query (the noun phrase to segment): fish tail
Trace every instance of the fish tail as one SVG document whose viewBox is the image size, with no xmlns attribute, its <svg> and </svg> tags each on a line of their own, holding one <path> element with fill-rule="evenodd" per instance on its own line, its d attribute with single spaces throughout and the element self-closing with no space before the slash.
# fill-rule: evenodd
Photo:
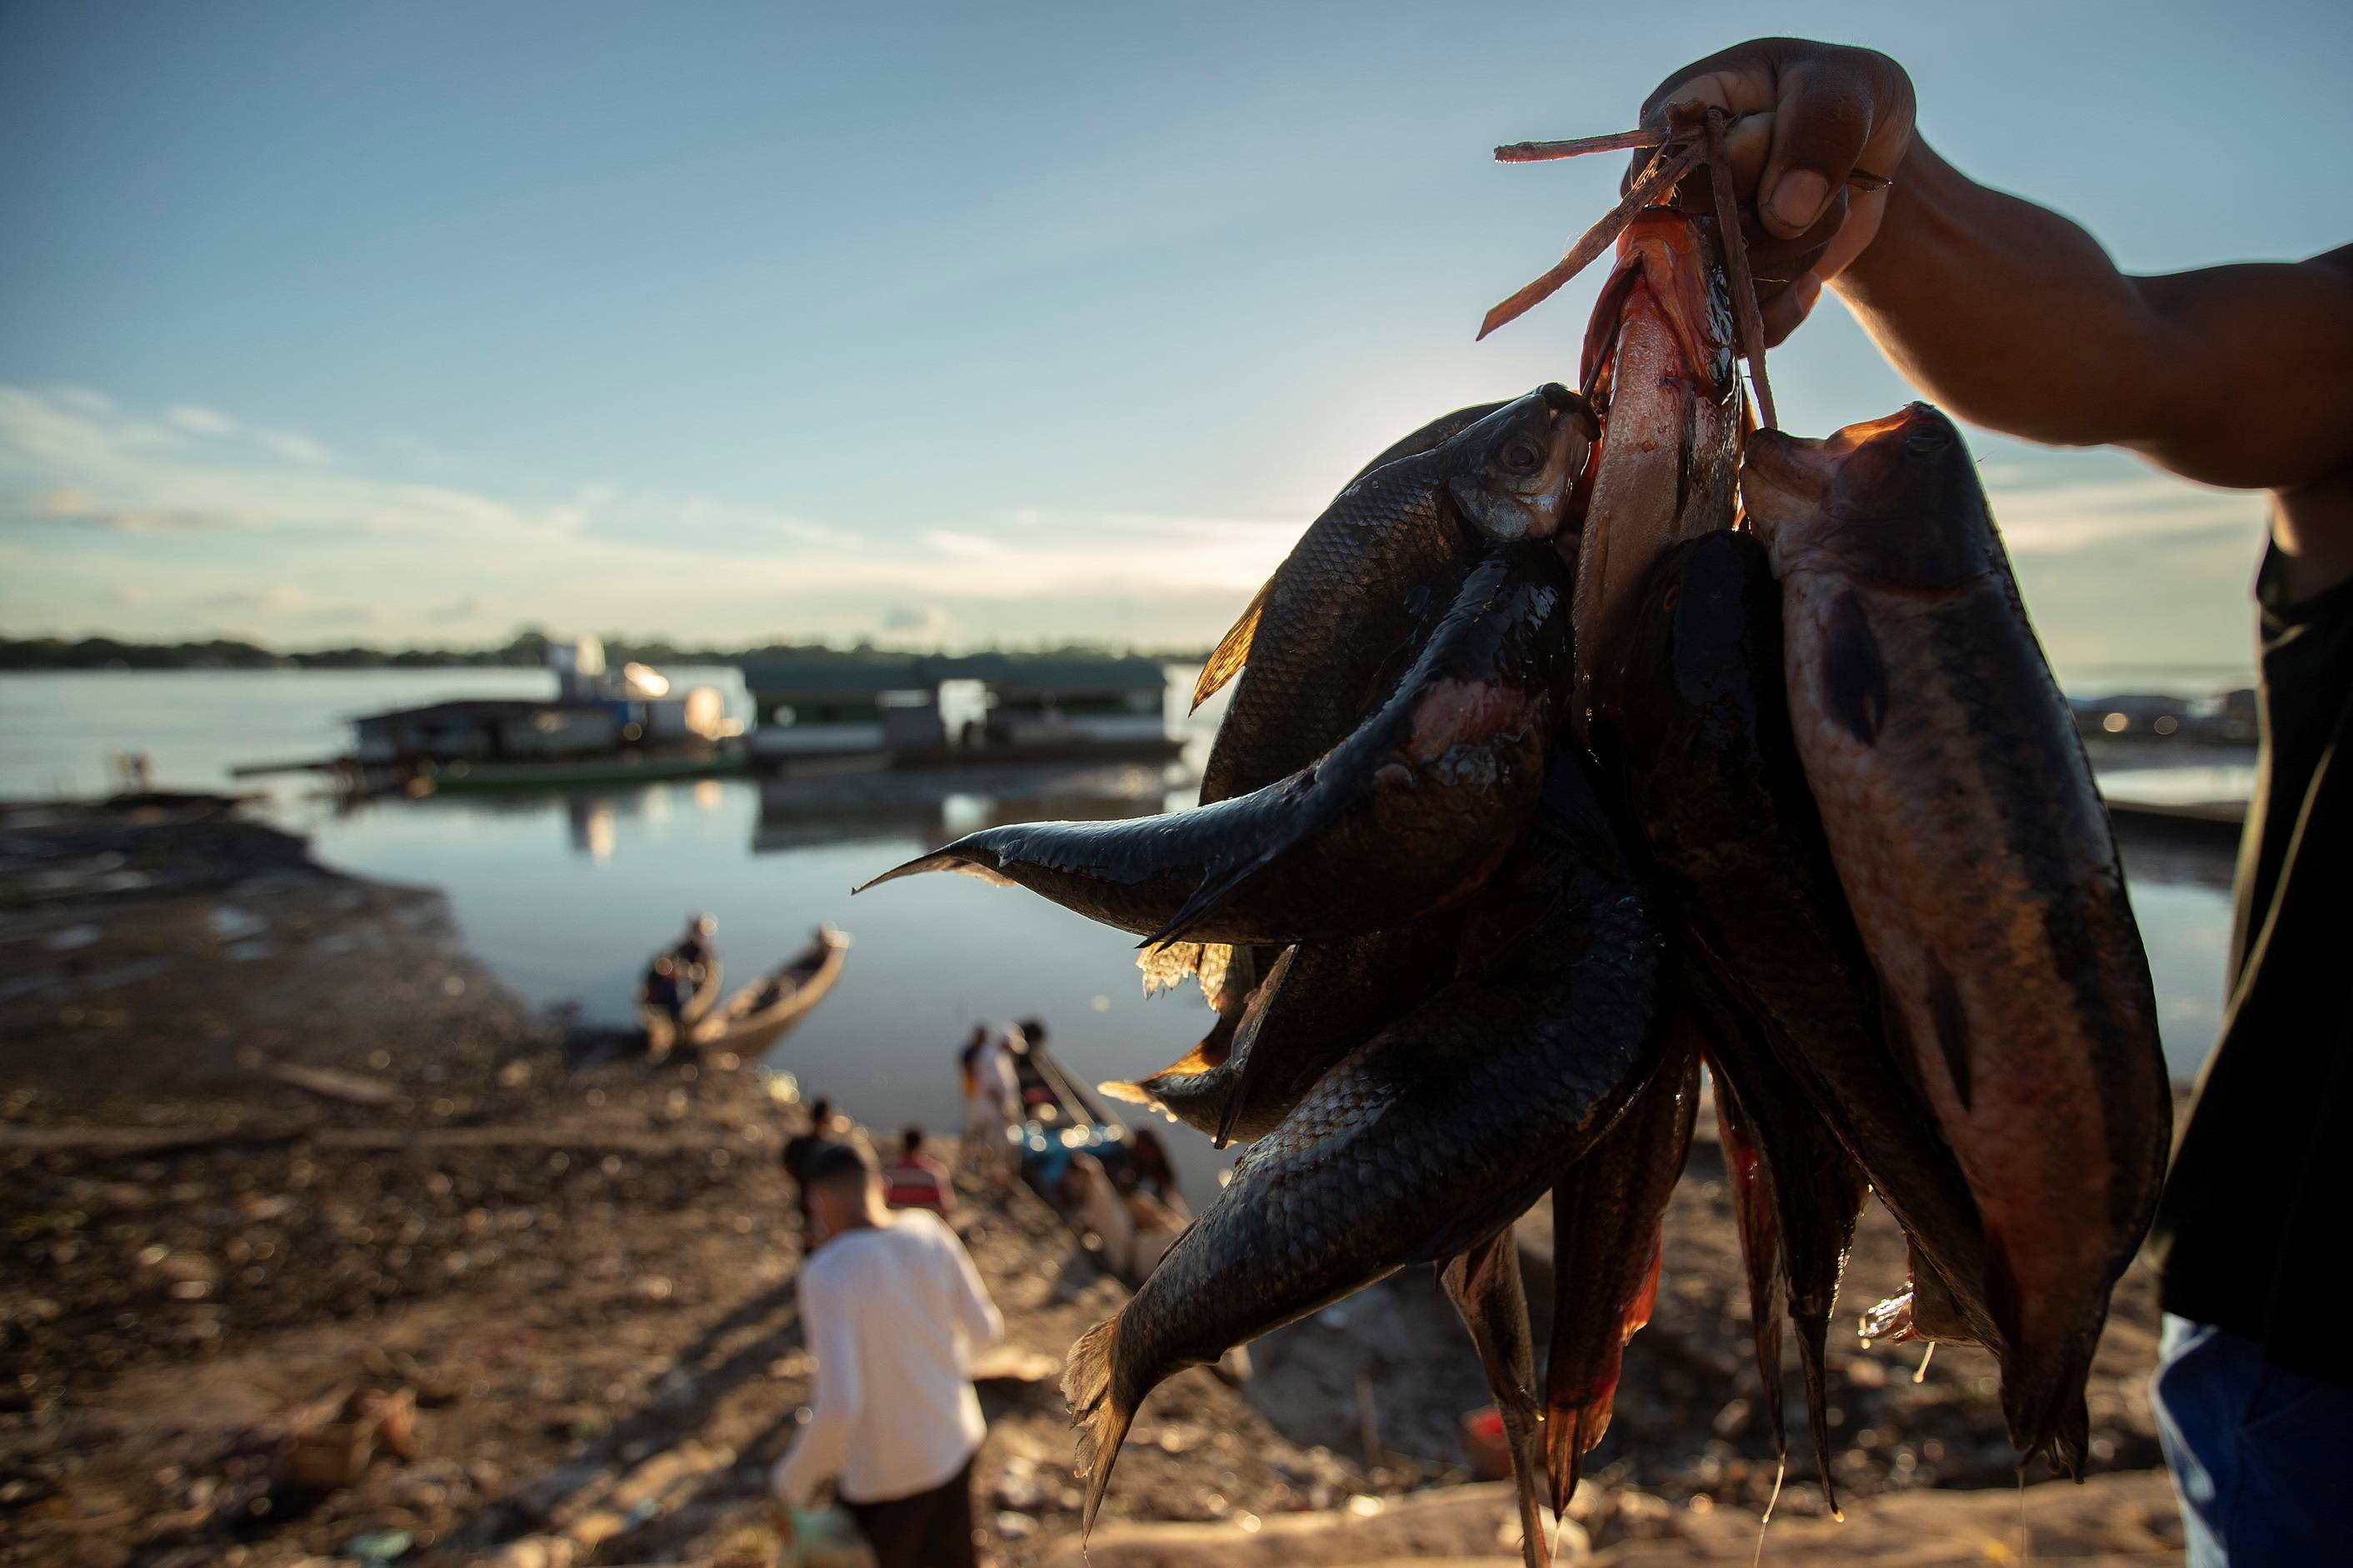
<svg viewBox="0 0 2353 1568">
<path fill-rule="evenodd" d="M 941 849 L 908 861 L 852 888 L 852 896 L 902 878 L 934 870 L 954 870 L 1000 885 L 1016 886 L 1014 881 L 1001 873 L 996 866 L 977 858 L 970 849 L 953 844 Z"/>
<path fill-rule="evenodd" d="M 1107 1488 L 1112 1469 L 1135 1413 L 1133 1405 L 1124 1403 L 1113 1385 L 1113 1356 L 1121 1318 L 1116 1314 L 1093 1327 L 1072 1346 L 1060 1385 L 1076 1430 L 1075 1468 L 1086 1486 L 1082 1521 L 1082 1541 L 1090 1534 Z"/>
<path fill-rule="evenodd" d="M 1827 1403 L 1826 1349 L 1828 1313 L 1791 1314 L 1806 1395 L 1810 1429 L 1822 1488 L 1833 1519 L 1844 1519 L 1834 1489 Z"/>
</svg>

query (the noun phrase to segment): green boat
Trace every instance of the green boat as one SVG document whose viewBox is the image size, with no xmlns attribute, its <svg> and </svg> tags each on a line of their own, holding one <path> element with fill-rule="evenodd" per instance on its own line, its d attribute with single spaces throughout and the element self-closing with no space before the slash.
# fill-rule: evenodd
<svg viewBox="0 0 2353 1568">
<path fill-rule="evenodd" d="M 424 765 L 415 775 L 424 793 L 468 793 L 506 790 L 551 790 L 625 786 L 651 783 L 743 775 L 748 771 L 748 756 L 740 747 L 701 753 L 586 758 L 554 762 L 456 762 Z"/>
</svg>

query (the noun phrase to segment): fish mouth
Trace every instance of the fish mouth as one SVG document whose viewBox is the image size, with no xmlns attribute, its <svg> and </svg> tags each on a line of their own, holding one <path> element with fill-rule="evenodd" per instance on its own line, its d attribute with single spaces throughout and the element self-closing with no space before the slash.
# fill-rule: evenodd
<svg viewBox="0 0 2353 1568">
<path fill-rule="evenodd" d="M 1948 417 L 1929 405 L 1915 401 L 1889 415 L 1845 426 L 1822 438 L 1806 439 L 1762 428 L 1748 434 L 1738 479 L 1744 508 L 1754 523 L 1766 531 L 1801 514 L 1830 510 L 1860 521 L 1888 511 L 1908 472 L 1946 454 L 1959 438 Z"/>
<path fill-rule="evenodd" d="M 1637 214 L 1620 237 L 1616 267 L 1600 292 L 1584 347 L 1580 374 L 1588 396 L 1598 404 L 1606 401 L 1606 381 L 1627 296 L 1639 287 L 1648 289 L 1672 331 L 1690 375 L 1719 400 L 1730 396 L 1736 385 L 1732 324 L 1725 290 L 1715 286 L 1706 246 L 1694 220 L 1672 207 L 1654 206 Z"/>
</svg>

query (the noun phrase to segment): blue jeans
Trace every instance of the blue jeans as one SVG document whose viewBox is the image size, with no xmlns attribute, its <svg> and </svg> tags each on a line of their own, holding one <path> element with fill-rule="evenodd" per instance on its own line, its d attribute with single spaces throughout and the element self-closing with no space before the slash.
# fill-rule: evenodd
<svg viewBox="0 0 2353 1568">
<path fill-rule="evenodd" d="M 2167 1314 L 2153 1391 L 2159 1436 L 2179 1492 L 2186 1530 L 2188 1568 L 2313 1568 L 2353 1563 L 2353 1388 L 2312 1379 L 2275 1365 L 2253 1342 L 2218 1328 Z"/>
</svg>

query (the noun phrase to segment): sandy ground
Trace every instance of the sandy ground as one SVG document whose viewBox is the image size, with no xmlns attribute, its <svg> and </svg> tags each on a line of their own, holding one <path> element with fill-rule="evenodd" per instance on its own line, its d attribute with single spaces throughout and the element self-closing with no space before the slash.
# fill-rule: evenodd
<svg viewBox="0 0 2353 1568">
<path fill-rule="evenodd" d="M 305 1560 L 549 1561 L 701 1562 L 759 1519 L 764 1471 L 789 1439 L 808 1384 L 790 1285 L 799 1252 L 775 1155 L 792 1121 L 752 1071 L 608 1058 L 522 1010 L 457 949 L 437 895 L 338 879 L 308 863 L 298 843 L 204 806 L 0 817 L 0 1331 L 12 1377 L 0 1390 L 0 1564 L 289 1563 Z M 1260 1343 L 1253 1398 L 1202 1372 L 1175 1379 L 1148 1403 L 1123 1457 L 1097 1539 L 1101 1562 L 1373 1562 L 1362 1521 L 1451 1498 L 1481 1508 L 1454 1431 L 1480 1388 L 1461 1335 L 1424 1277 L 1411 1276 Z M 1574 1514 L 1578 1539 L 1625 1563 L 1715 1562 L 1722 1521 L 1752 1520 L 1774 1477 L 1719 1159 L 1703 1142 L 1672 1213 L 1662 1301 L 1630 1352 L 1618 1417 Z M 1985 1358 L 1942 1351 L 1916 1385 L 1912 1359 L 1835 1340 L 1833 1469 L 1859 1525 L 1895 1508 L 1924 1564 L 2019 1507 Z M 2031 1507 L 2065 1513 L 2071 1542 L 2149 1563 L 2170 1549 L 2145 1388 L 2156 1323 L 2147 1280 L 2126 1279 L 2092 1390 L 2098 1487 L 2032 1487 Z M 1049 1364 L 1121 1298 L 1040 1203 L 1023 1193 L 973 1198 L 967 1239 L 1019 1348 Z M 1077 1530 L 1065 1414 L 1050 1381 L 988 1385 L 991 1433 L 976 1469 L 999 1562 L 1066 1562 Z M 407 1391 L 420 1406 L 410 1453 L 379 1455 L 353 1484 L 306 1492 L 279 1479 L 290 1411 L 353 1385 Z M 1854 1256 L 1842 1311 L 1901 1283 L 1903 1252 L 1891 1223 L 1874 1215 Z M 1798 1452 L 1776 1530 L 1802 1543 L 1823 1506 Z M 1427 1546 L 1467 1562 L 1501 1551 L 1491 1523 Z M 1855 1528 L 1783 1561 L 1862 1561 Z M 1119 1556 L 1126 1528 L 1175 1523 L 1196 1531 Z M 343 1075 L 300 1087 L 277 1076 L 288 1066 Z M 1236 1542 L 1283 1541 L 1281 1559 L 1243 1556 Z M 1365 1449 L 1365 1389 L 1379 1430 Z"/>
</svg>

